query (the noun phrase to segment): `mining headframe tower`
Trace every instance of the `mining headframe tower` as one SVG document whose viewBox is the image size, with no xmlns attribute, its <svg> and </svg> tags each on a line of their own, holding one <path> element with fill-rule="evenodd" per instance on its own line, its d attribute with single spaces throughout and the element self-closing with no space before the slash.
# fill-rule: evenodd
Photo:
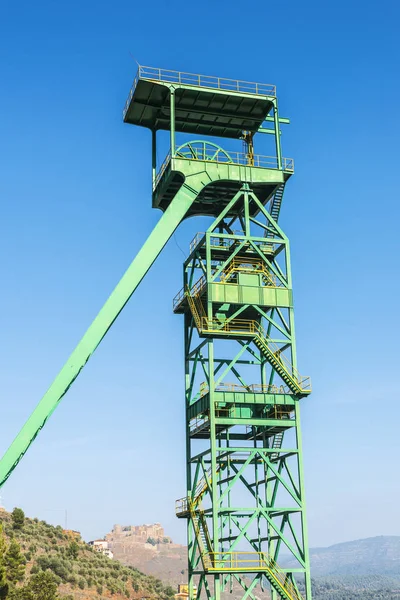
<svg viewBox="0 0 400 600">
<path fill-rule="evenodd" d="M 182 220 L 199 214 L 211 218 L 206 232 L 196 234 L 184 263 L 182 289 L 173 300 L 173 311 L 184 316 L 185 348 L 186 486 L 184 497 L 176 502 L 176 517 L 187 520 L 189 588 L 191 600 L 197 585 L 197 597 L 218 600 L 228 592 L 241 590 L 241 598 L 254 600 L 259 591 L 270 588 L 273 600 L 312 600 L 305 507 L 300 420 L 300 400 L 311 393 L 310 378 L 298 374 L 297 365 L 289 240 L 278 223 L 285 186 L 294 171 L 293 160 L 282 157 L 280 127 L 289 121 L 279 116 L 275 86 L 140 66 L 122 114 L 125 122 L 152 130 L 152 205 L 164 212 L 155 228 L 29 419 L 0 462 L 0 486 L 4 483 L 86 363 Z M 156 164 L 158 131 L 168 130 L 171 148 L 160 167 Z M 273 157 L 255 154 L 255 137 L 273 140 Z M 230 151 L 235 139 L 242 151 Z"/>
</svg>

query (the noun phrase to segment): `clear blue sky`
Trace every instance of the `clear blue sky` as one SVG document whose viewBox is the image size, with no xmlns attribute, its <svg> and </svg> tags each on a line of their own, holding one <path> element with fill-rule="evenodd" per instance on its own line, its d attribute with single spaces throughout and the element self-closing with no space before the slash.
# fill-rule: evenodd
<svg viewBox="0 0 400 600">
<path fill-rule="evenodd" d="M 292 118 L 283 135 L 283 155 L 295 157 L 296 173 L 287 189 L 281 222 L 292 242 L 299 363 L 302 372 L 312 374 L 315 393 L 303 403 L 305 463 L 311 546 L 382 534 L 400 535 L 398 462 L 399 458 L 398 324 L 399 192 L 399 3 L 345 0 L 271 3 L 153 1 L 19 2 L 3 1 L 0 9 L 0 187 L 1 209 L 0 232 L 1 282 L 0 307 L 0 451 L 4 451 L 52 380 L 160 216 L 150 201 L 150 133 L 122 123 L 121 112 L 136 70 L 133 54 L 141 64 L 277 84 L 282 116 Z M 22 506 L 29 515 L 60 523 L 67 507 L 69 526 L 82 531 L 86 538 L 104 535 L 113 524 L 161 521 L 175 540 L 185 542 L 185 527 L 174 518 L 174 499 L 184 494 L 184 426 L 182 320 L 171 312 L 171 300 L 181 286 L 181 264 L 191 238 L 204 224 L 192 219 L 183 225 L 2 491 L 5 507 Z"/>
</svg>

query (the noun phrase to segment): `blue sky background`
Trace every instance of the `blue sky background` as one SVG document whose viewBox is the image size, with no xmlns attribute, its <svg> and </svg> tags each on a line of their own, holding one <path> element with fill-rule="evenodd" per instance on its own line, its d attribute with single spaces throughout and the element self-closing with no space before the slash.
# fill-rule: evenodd
<svg viewBox="0 0 400 600">
<path fill-rule="evenodd" d="M 150 132 L 122 123 L 122 109 L 136 70 L 133 54 L 141 64 L 277 84 L 281 114 L 293 122 L 283 130 L 283 154 L 295 158 L 297 171 L 286 191 L 280 224 L 291 237 L 300 371 L 313 376 L 314 394 L 303 402 L 303 426 L 310 540 L 312 546 L 383 534 L 400 535 L 398 504 L 399 419 L 398 360 L 399 154 L 398 3 L 391 1 L 284 2 L 268 5 L 263 2 L 165 2 L 140 3 L 124 1 L 14 2 L 3 0 L 0 9 L 0 250 L 1 284 L 0 305 L 0 452 L 5 451 L 161 215 L 150 208 Z M 181 264 L 191 238 L 205 223 L 192 219 L 184 223 L 83 372 L 1 492 L 5 507 L 22 506 L 28 514 L 61 524 L 68 509 L 68 525 L 89 538 L 105 534 L 113 525 L 159 521 L 176 541 L 185 542 L 185 525 L 174 518 L 174 499 L 184 494 L 183 323 L 171 310 L 171 300 L 181 286 Z"/>
</svg>

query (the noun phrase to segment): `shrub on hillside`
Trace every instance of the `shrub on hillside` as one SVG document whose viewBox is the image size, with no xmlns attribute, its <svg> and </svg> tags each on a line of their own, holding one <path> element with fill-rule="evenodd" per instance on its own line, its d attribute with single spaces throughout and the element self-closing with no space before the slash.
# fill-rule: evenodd
<svg viewBox="0 0 400 600">
<path fill-rule="evenodd" d="M 67 553 L 72 559 L 76 560 L 79 554 L 79 550 L 80 550 L 79 544 L 75 541 L 71 541 L 67 549 Z"/>
<path fill-rule="evenodd" d="M 14 529 L 22 529 L 24 525 L 25 521 L 25 516 L 24 511 L 20 508 L 15 507 L 11 513 L 12 523 Z"/>
<path fill-rule="evenodd" d="M 21 581 L 24 576 L 26 560 L 21 553 L 19 543 L 14 539 L 12 539 L 8 548 L 4 556 L 4 564 L 6 569 L 6 573 L 8 581 L 15 583 Z"/>
<path fill-rule="evenodd" d="M 57 600 L 58 596 L 57 591 L 57 584 L 52 574 L 50 573 L 40 572 L 32 577 L 25 586 L 16 590 L 13 596 L 13 600 Z"/>
</svg>

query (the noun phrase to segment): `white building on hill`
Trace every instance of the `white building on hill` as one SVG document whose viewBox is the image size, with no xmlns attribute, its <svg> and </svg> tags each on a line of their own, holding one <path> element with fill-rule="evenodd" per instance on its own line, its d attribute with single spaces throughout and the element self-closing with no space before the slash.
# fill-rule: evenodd
<svg viewBox="0 0 400 600">
<path fill-rule="evenodd" d="M 103 540 L 98 539 L 100 540 L 96 540 L 88 542 L 89 545 L 92 546 L 95 551 L 101 553 L 111 559 L 113 558 L 113 553 L 109 547 L 109 545 L 107 541 L 103 539 Z"/>
</svg>

